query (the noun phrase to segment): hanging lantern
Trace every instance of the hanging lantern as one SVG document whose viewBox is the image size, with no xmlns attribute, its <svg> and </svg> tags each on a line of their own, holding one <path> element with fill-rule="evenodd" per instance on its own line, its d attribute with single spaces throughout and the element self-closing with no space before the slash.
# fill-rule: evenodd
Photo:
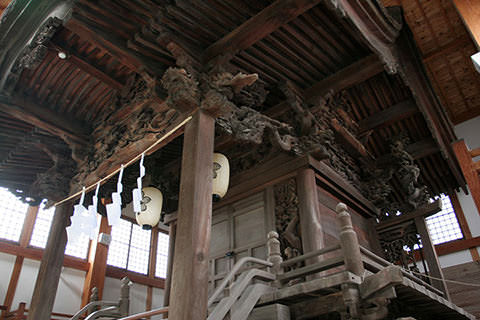
<svg viewBox="0 0 480 320">
<path fill-rule="evenodd" d="M 213 181 L 212 185 L 213 193 L 213 201 L 218 201 L 223 198 L 226 193 L 228 189 L 230 171 L 229 164 L 228 160 L 225 155 L 218 153 L 213 153 Z"/>
<path fill-rule="evenodd" d="M 143 229 L 148 230 L 152 229 L 159 222 L 161 214 L 163 202 L 163 196 L 160 190 L 153 187 L 146 187 L 142 189 L 141 211 L 136 213 L 136 220 L 138 224 L 142 226 Z"/>
</svg>

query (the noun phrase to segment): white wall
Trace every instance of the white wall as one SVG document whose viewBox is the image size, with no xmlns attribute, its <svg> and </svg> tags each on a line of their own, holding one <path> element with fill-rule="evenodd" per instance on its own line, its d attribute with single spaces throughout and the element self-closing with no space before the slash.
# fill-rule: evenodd
<svg viewBox="0 0 480 320">
<path fill-rule="evenodd" d="M 3 304 L 4 299 L 8 288 L 9 282 L 15 261 L 16 257 L 15 256 L 3 253 L 0 253 L 0 268 L 2 275 L 0 279 L 0 304 Z"/>
<path fill-rule="evenodd" d="M 85 272 L 79 270 L 63 267 L 58 287 L 55 301 L 53 311 L 56 312 L 72 314 L 80 309 L 82 292 L 84 283 Z M 25 259 L 22 268 L 12 305 L 12 309 L 16 309 L 19 303 L 26 302 L 28 308 L 30 304 L 40 264 L 40 261 Z M 2 278 L 2 285 L 4 282 L 8 286 L 9 277 L 7 278 Z"/>
<path fill-rule="evenodd" d="M 142 312 L 146 310 L 147 286 L 134 283 L 133 284 L 130 289 L 130 314 Z M 120 279 L 106 277 L 104 286 L 103 299 L 111 301 L 117 301 L 120 296 L 120 288 L 121 284 Z M 163 306 L 163 290 L 161 289 L 153 288 L 152 304 L 152 308 L 158 308 Z"/>
</svg>

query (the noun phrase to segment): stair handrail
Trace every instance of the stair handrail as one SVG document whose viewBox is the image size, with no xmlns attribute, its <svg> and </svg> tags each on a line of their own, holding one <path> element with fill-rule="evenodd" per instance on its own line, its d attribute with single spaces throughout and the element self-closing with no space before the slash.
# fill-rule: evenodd
<svg viewBox="0 0 480 320">
<path fill-rule="evenodd" d="M 258 258 L 250 257 L 243 257 L 236 263 L 232 269 L 216 289 L 213 294 L 209 297 L 208 302 L 208 306 L 209 308 L 224 289 L 225 289 L 228 283 L 232 280 L 235 275 L 241 268 L 246 263 L 250 262 L 270 267 L 274 266 L 272 263 Z"/>
<path fill-rule="evenodd" d="M 168 307 L 162 307 L 160 308 L 155 309 L 148 311 L 147 311 L 133 315 L 128 316 L 120 319 L 118 320 L 137 320 L 152 316 L 157 315 L 163 314 L 167 314 L 168 312 Z"/>
<path fill-rule="evenodd" d="M 102 309 L 101 309 L 92 313 L 85 318 L 85 320 L 91 320 L 96 319 L 103 316 L 112 316 L 113 312 L 119 309 L 119 307 L 117 306 L 112 306 Z"/>
<path fill-rule="evenodd" d="M 94 307 L 100 306 L 101 307 L 111 307 L 113 306 L 118 307 L 119 303 L 118 301 L 92 301 L 86 305 L 73 315 L 73 317 L 69 320 L 79 320 L 83 313 L 85 313 L 89 308 Z"/>
</svg>

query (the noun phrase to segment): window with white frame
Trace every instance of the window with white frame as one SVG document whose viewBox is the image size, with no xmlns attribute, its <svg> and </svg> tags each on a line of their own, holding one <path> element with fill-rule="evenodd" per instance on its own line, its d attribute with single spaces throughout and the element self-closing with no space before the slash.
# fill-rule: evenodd
<svg viewBox="0 0 480 320">
<path fill-rule="evenodd" d="M 30 241 L 30 245 L 36 247 L 41 248 L 45 248 L 53 219 L 55 207 L 45 209 L 45 199 L 41 204 L 39 209 Z M 90 240 L 87 235 L 83 235 L 75 242 L 67 241 L 65 252 L 66 255 L 72 256 L 83 259 L 86 259 L 88 254 Z"/>
<path fill-rule="evenodd" d="M 123 219 L 121 219 L 117 225 L 113 226 L 111 232 L 112 240 L 109 246 L 107 261 L 107 264 L 113 266 L 132 271 L 144 274 L 148 273 L 149 258 L 150 252 L 150 244 L 151 230 L 144 230 L 138 225 Z"/>
<path fill-rule="evenodd" d="M 162 278 L 166 278 L 167 268 L 168 253 L 169 243 L 169 235 L 162 232 L 159 232 L 158 237 L 157 254 L 156 263 L 155 276 L 158 277 Z"/>
<path fill-rule="evenodd" d="M 17 242 L 21 239 L 20 238 L 25 218 L 28 207 L 28 205 L 19 200 L 15 195 L 8 191 L 8 189 L 0 187 L 0 238 Z"/>
<path fill-rule="evenodd" d="M 446 242 L 463 238 L 463 234 L 457 219 L 457 217 L 450 199 L 448 195 L 441 194 L 441 197 L 435 197 L 435 199 L 441 199 L 443 207 L 441 211 L 434 215 L 430 216 L 426 218 L 426 222 L 433 244 L 438 244 Z"/>
</svg>

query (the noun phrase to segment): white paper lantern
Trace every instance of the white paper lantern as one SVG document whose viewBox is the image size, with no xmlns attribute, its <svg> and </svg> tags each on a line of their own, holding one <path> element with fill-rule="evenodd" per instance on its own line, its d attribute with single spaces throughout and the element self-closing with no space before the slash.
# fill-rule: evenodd
<svg viewBox="0 0 480 320">
<path fill-rule="evenodd" d="M 163 196 L 160 190 L 153 187 L 147 187 L 142 189 L 141 211 L 136 213 L 136 220 L 139 225 L 144 229 L 148 230 L 155 226 L 159 222 L 161 214 L 163 202 Z"/>
<path fill-rule="evenodd" d="M 213 200 L 218 201 L 224 197 L 228 189 L 230 171 L 228 159 L 223 154 L 217 153 L 213 153 L 213 183 L 212 187 L 213 191 Z"/>
</svg>

